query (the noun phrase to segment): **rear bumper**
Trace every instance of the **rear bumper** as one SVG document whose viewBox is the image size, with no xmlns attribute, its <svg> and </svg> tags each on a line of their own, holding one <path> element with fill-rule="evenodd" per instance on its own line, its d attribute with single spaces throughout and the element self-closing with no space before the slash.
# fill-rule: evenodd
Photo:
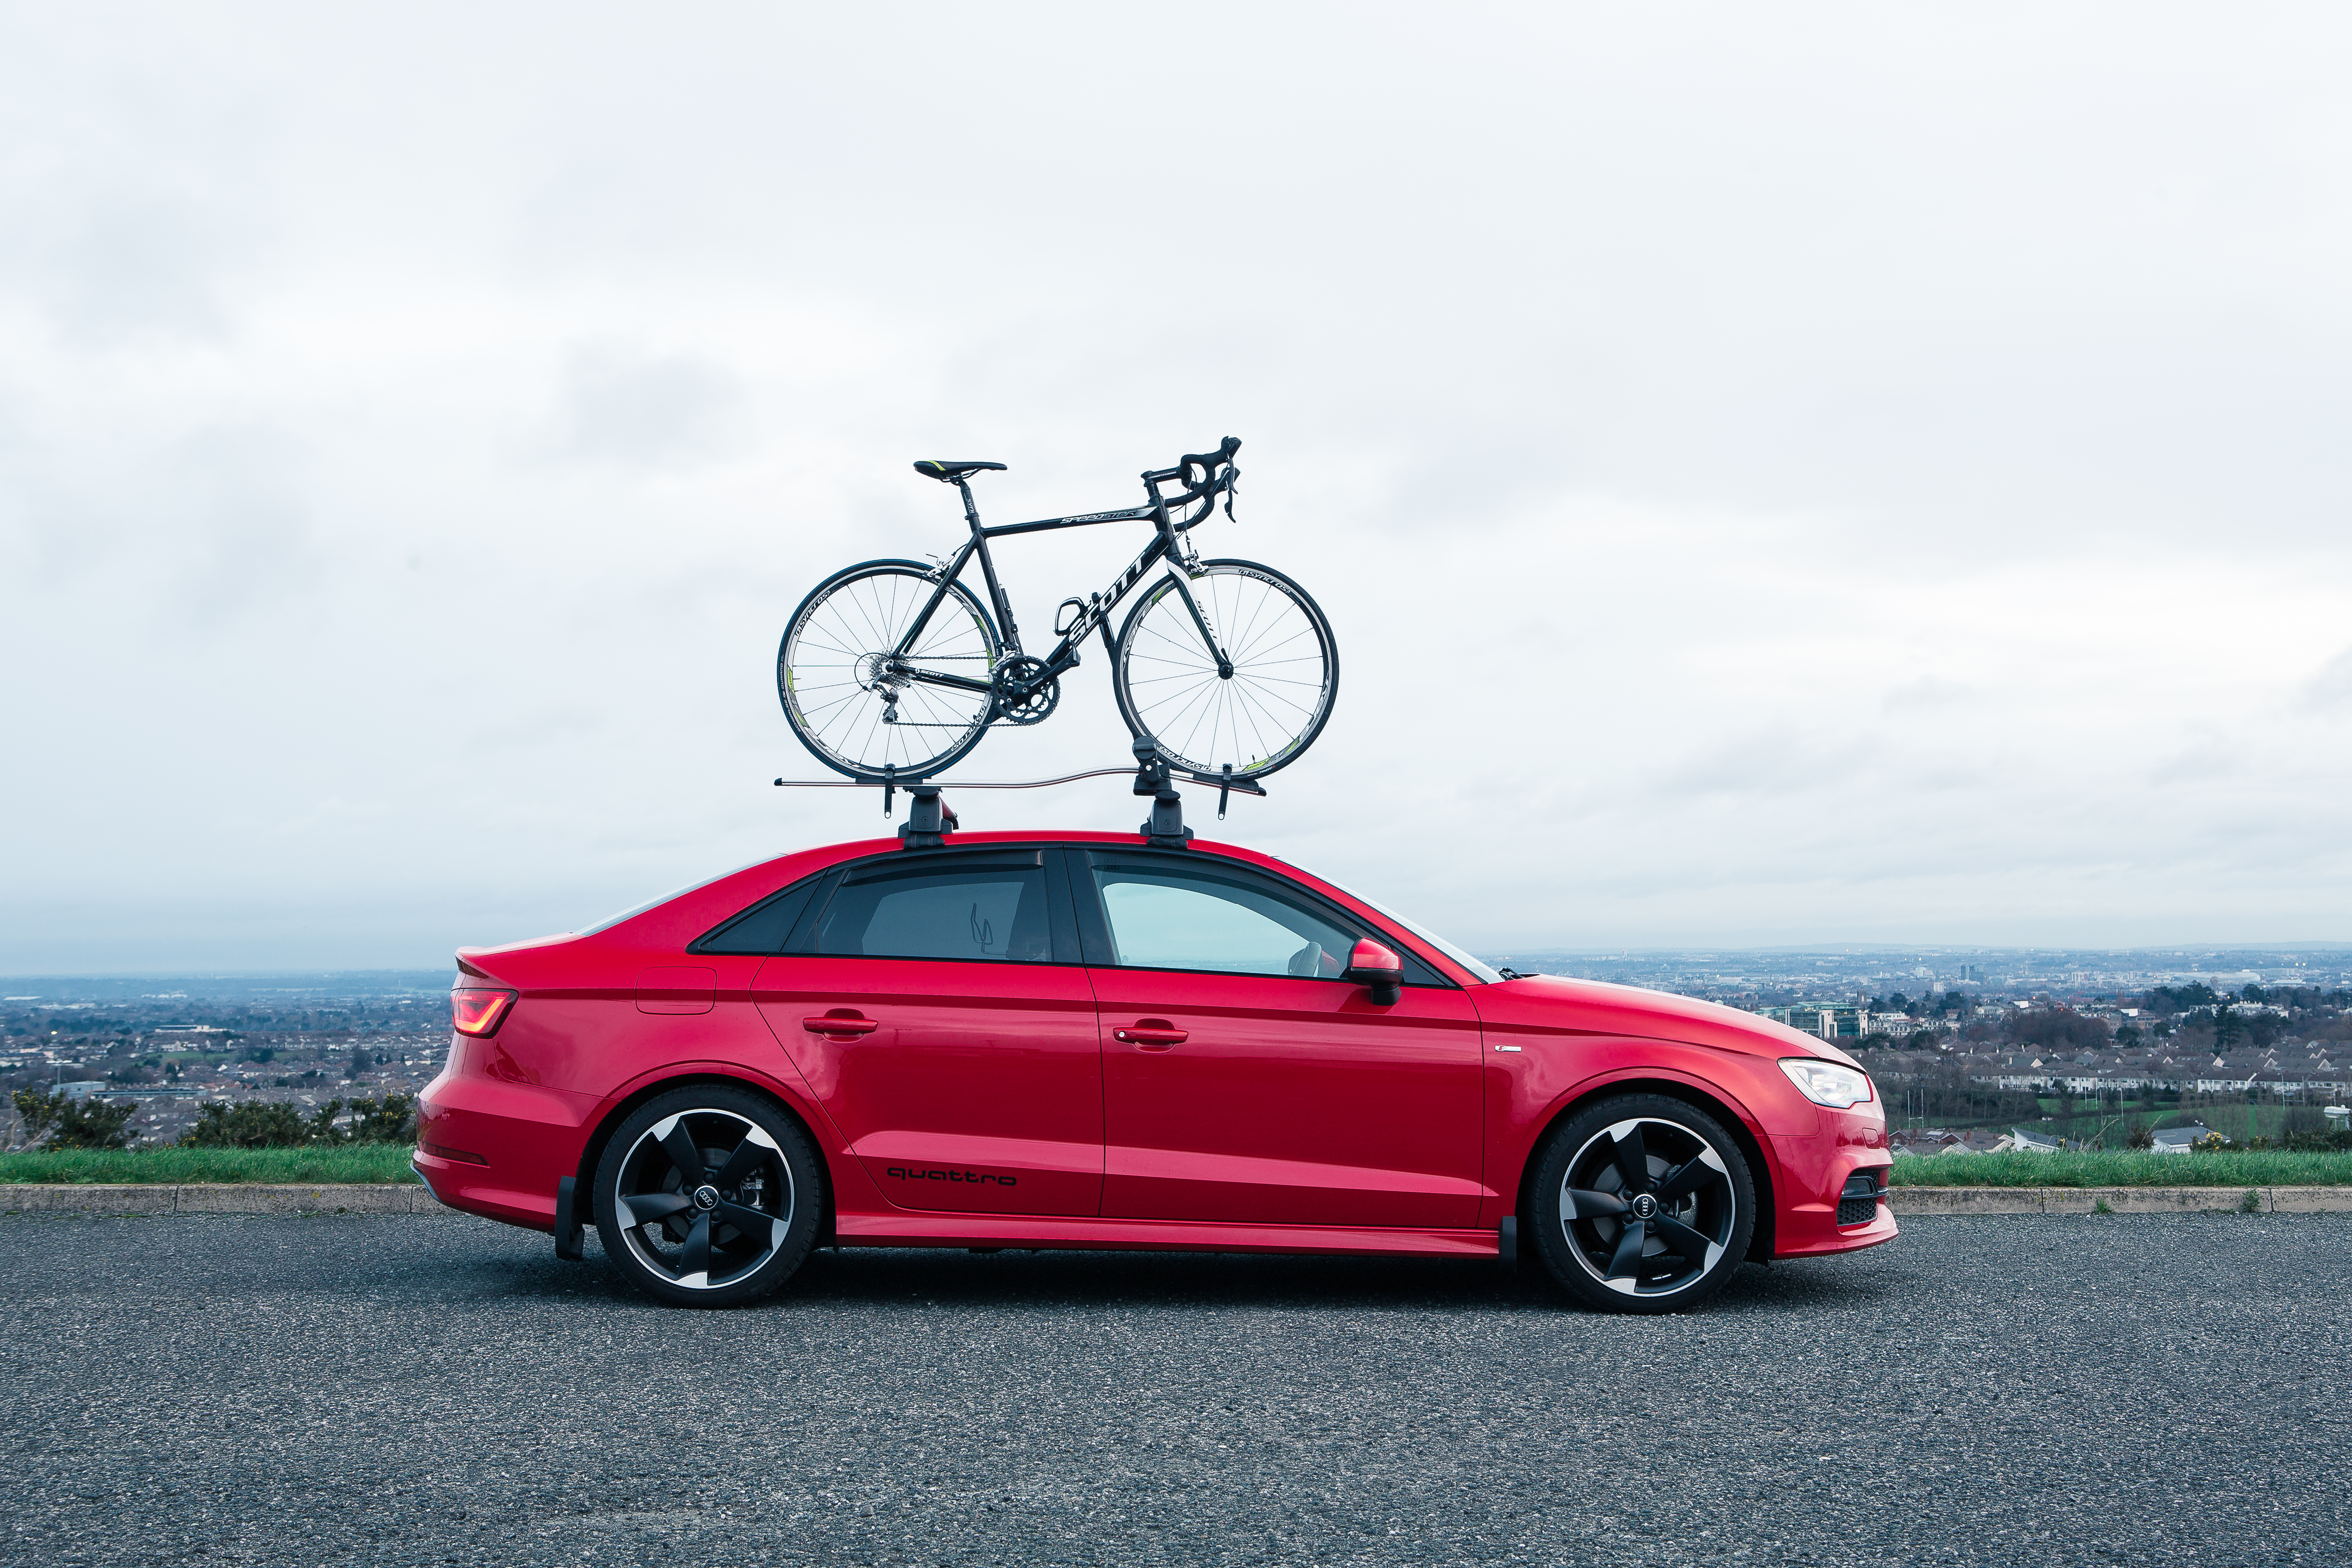
<svg viewBox="0 0 2352 1568">
<path fill-rule="evenodd" d="M 411 1164 L 436 1199 L 448 1207 L 550 1234 L 554 1230 L 557 1183 L 575 1173 L 595 1103 L 586 1097 L 485 1078 L 445 1075 L 427 1087 L 418 1100 L 418 1144 Z"/>
</svg>

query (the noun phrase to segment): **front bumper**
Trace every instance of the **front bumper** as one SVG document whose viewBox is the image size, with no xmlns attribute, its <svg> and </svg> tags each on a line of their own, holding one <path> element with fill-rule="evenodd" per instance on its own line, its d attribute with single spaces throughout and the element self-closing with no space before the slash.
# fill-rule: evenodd
<svg viewBox="0 0 2352 1568">
<path fill-rule="evenodd" d="M 1819 1126 L 1811 1135 L 1775 1134 L 1773 1142 L 1780 1182 L 1772 1255 L 1780 1259 L 1853 1251 L 1892 1240 L 1899 1233 L 1894 1216 L 1881 1196 L 1862 1222 L 1840 1224 L 1842 1202 L 1849 1220 L 1858 1217 L 1848 1193 L 1848 1182 L 1858 1173 L 1868 1173 L 1882 1195 L 1892 1167 L 1882 1108 L 1875 1102 L 1846 1110 L 1817 1110 Z"/>
</svg>

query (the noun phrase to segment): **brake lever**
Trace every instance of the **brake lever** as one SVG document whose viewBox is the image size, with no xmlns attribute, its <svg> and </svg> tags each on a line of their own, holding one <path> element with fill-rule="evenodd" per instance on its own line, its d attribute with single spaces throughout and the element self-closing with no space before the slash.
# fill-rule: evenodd
<svg viewBox="0 0 2352 1568">
<path fill-rule="evenodd" d="M 1227 478 L 1224 484 L 1225 495 L 1224 510 L 1229 521 L 1237 521 L 1234 512 L 1234 504 L 1238 484 L 1238 469 L 1229 468 Z"/>
</svg>

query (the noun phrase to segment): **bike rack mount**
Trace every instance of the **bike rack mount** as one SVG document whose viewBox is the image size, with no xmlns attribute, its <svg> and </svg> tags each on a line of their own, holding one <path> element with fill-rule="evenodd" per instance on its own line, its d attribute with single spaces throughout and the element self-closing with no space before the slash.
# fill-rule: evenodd
<svg viewBox="0 0 2352 1568">
<path fill-rule="evenodd" d="M 1134 756 L 1132 794 L 1152 799 L 1150 817 L 1137 830 L 1148 844 L 1160 847 L 1185 848 L 1194 833 L 1184 823 L 1177 781 L 1218 789 L 1218 819 L 1224 819 L 1229 797 L 1236 793 L 1264 798 L 1268 792 L 1254 780 L 1234 778 L 1229 763 L 1218 775 L 1176 770 L 1160 751 L 1152 735 L 1138 734 L 1130 747 Z M 898 831 L 904 848 L 938 848 L 961 826 L 958 815 L 943 799 L 944 782 L 887 769 L 879 774 L 839 780 L 773 780 L 774 787 L 881 788 L 885 818 L 891 816 L 897 792 L 904 788 L 910 796 L 909 817 Z M 958 789 L 1022 789 L 1049 787 L 1087 778 L 1127 774 L 1130 769 L 1121 765 L 1036 781 L 956 781 Z"/>
</svg>

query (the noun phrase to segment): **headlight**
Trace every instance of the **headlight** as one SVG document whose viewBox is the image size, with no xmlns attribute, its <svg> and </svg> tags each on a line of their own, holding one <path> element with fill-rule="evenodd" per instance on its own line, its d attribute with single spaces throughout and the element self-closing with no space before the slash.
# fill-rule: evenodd
<svg viewBox="0 0 2352 1568">
<path fill-rule="evenodd" d="M 1818 1105 L 1843 1109 L 1873 1099 L 1872 1080 L 1861 1071 L 1827 1061 L 1806 1058 L 1782 1058 L 1778 1065 L 1801 1094 Z"/>
</svg>

